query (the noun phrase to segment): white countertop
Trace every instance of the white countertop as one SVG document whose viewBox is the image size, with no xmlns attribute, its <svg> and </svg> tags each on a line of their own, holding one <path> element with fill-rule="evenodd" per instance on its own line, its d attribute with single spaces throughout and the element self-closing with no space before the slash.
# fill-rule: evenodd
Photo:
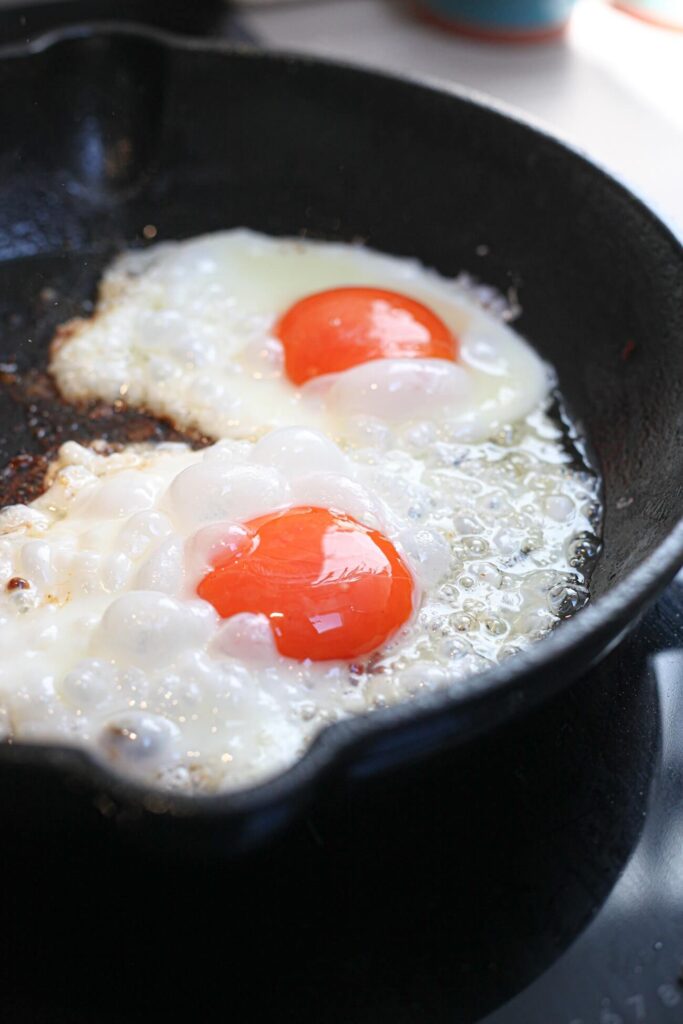
<svg viewBox="0 0 683 1024">
<path fill-rule="evenodd" d="M 473 89 L 519 109 L 579 147 L 630 184 L 683 233 L 683 33 L 668 32 L 640 22 L 596 0 L 579 0 L 565 40 L 554 43 L 509 46 L 471 42 L 418 22 L 400 0 L 326 0 L 292 3 L 247 0 L 240 9 L 241 20 L 265 43 L 276 48 L 337 58 L 369 67 L 427 77 L 445 84 L 457 84 Z"/>
</svg>

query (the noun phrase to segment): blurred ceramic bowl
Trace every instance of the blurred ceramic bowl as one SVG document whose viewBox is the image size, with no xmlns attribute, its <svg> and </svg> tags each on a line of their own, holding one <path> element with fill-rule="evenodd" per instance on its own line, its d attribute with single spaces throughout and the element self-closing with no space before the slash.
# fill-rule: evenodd
<svg viewBox="0 0 683 1024">
<path fill-rule="evenodd" d="M 568 22 L 575 0 L 420 0 L 419 13 L 428 20 L 450 31 L 483 40 L 499 42 L 530 42 L 541 41 L 555 38 L 563 32 Z"/>
</svg>

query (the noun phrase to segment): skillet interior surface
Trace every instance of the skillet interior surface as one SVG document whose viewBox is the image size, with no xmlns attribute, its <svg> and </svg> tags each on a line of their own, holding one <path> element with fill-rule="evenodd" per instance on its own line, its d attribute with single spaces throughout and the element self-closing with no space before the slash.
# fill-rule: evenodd
<svg viewBox="0 0 683 1024">
<path fill-rule="evenodd" d="M 507 294 L 512 288 L 523 310 L 515 325 L 557 369 L 562 392 L 597 458 L 605 484 L 604 549 L 592 580 L 596 603 L 531 652 L 479 678 L 464 693 L 443 693 L 385 714 L 340 724 L 324 734 L 298 766 L 267 785 L 228 797 L 196 801 L 148 794 L 88 765 L 82 755 L 47 749 L 3 748 L 4 768 L 29 781 L 38 763 L 51 775 L 55 763 L 80 776 L 78 785 L 107 794 L 117 820 L 139 820 L 150 809 L 208 821 L 231 818 L 235 846 L 246 846 L 290 816 L 329 768 L 342 766 L 358 776 L 474 735 L 554 690 L 591 663 L 674 573 L 682 552 L 683 474 L 683 257 L 677 240 L 631 193 L 575 153 L 514 119 L 459 96 L 331 64 L 174 41 L 170 36 L 119 29 L 109 32 L 71 31 L 23 54 L 6 51 L 0 65 L 0 364 L 14 373 L 44 366 L 47 345 L 57 324 L 90 308 L 99 274 L 116 250 L 144 242 L 143 227 L 154 224 L 157 242 L 240 224 L 271 233 L 362 240 L 377 249 L 416 257 L 447 275 L 464 271 Z M 36 404 L 20 407 L 5 396 L 0 407 L 0 465 L 23 451 L 42 453 L 51 442 Z M 64 440 L 82 429 L 68 414 L 58 425 Z"/>
</svg>

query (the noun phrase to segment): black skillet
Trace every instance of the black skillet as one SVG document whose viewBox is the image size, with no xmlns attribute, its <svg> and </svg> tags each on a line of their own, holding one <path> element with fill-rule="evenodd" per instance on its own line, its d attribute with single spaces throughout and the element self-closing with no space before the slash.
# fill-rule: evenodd
<svg viewBox="0 0 683 1024">
<path fill-rule="evenodd" d="M 593 577 L 593 604 L 530 651 L 473 680 L 467 691 L 444 691 L 382 713 L 350 720 L 327 729 L 298 764 L 269 783 L 232 795 L 195 800 L 153 792 L 120 780 L 76 750 L 16 745 L 0 748 L 0 809 L 20 828 L 40 821 L 42 829 L 110 829 L 172 851 L 236 853 L 254 846 L 293 818 L 332 780 L 365 778 L 477 738 L 566 687 L 613 645 L 683 562 L 683 249 L 668 229 L 631 193 L 581 156 L 515 118 L 460 94 L 327 63 L 185 41 L 151 30 L 103 26 L 51 33 L 26 48 L 4 48 L 0 68 L 0 363 L 21 373 L 42 364 L 55 325 L 90 306 L 99 274 L 115 250 L 144 243 L 144 227 L 153 224 L 159 241 L 241 224 L 270 233 L 365 240 L 376 249 L 414 256 L 447 275 L 465 271 L 504 292 L 514 287 L 524 311 L 516 326 L 558 370 L 562 392 L 597 457 L 605 483 L 604 548 Z M 23 409 L 5 396 L 0 407 L 0 465 L 22 451 L 39 452 L 46 446 L 38 408 Z M 60 437 L 75 436 L 83 425 L 68 415 L 59 418 Z"/>
</svg>

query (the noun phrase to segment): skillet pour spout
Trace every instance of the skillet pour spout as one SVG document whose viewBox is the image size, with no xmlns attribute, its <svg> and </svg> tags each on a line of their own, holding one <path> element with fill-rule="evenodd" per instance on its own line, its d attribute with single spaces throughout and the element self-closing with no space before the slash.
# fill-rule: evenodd
<svg viewBox="0 0 683 1024">
<path fill-rule="evenodd" d="M 593 603 L 534 647 L 467 682 L 370 716 L 362 716 L 327 727 L 297 764 L 273 780 L 242 792 L 197 799 L 150 791 L 115 777 L 82 752 L 19 744 L 0 748 L 0 773 L 9 813 L 59 828 L 60 821 L 123 835 L 183 854 L 200 850 L 223 857 L 250 850 L 297 818 L 329 784 L 351 777 L 358 783 L 488 734 L 574 682 L 610 649 L 683 564 L 683 251 L 680 240 L 630 191 L 578 153 L 514 116 L 459 93 L 326 62 L 193 41 L 130 26 L 81 27 L 44 36 L 27 48 L 0 49 L 0 362 L 23 372 L 44 367 L 47 347 L 58 324 L 90 308 L 99 274 L 117 250 L 144 243 L 144 226 L 153 225 L 159 242 L 242 225 L 274 235 L 302 235 L 348 241 L 361 238 L 376 250 L 414 257 L 448 276 L 465 272 L 504 293 L 514 285 L 523 311 L 515 326 L 557 370 L 560 389 L 604 479 L 604 544 L 593 578 Z M 22 452 L 41 454 L 41 439 L 11 400 L 0 404 L 0 465 Z M 45 302 L 46 287 L 59 301 Z"/>
</svg>

